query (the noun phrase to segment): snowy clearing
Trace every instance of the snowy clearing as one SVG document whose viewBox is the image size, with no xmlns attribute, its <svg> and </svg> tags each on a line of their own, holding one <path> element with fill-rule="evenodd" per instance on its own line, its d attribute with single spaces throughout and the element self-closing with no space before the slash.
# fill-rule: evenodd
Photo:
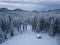
<svg viewBox="0 0 60 45">
<path fill-rule="evenodd" d="M 43 38 L 39 39 L 38 38 L 37 40 L 36 35 L 35 33 L 28 32 L 30 33 L 25 32 L 27 33 L 20 35 L 22 34 L 20 34 L 16 36 L 15 36 L 2 44 L 0 44 L 1 45 L 58 45 L 57 41 L 56 40 L 56 39 L 51 37 L 46 34 L 41 34 L 39 35 Z"/>
</svg>

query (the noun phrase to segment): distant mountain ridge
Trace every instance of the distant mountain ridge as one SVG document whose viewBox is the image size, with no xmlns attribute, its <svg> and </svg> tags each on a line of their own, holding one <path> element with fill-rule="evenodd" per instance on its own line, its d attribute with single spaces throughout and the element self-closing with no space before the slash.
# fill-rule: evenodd
<svg viewBox="0 0 60 45">
<path fill-rule="evenodd" d="M 4 12 L 11 11 L 26 11 L 18 8 L 13 10 L 12 10 L 5 8 L 0 8 L 0 12 Z"/>
<path fill-rule="evenodd" d="M 47 10 L 50 11 L 55 11 L 60 12 L 60 9 L 55 9 L 51 10 Z"/>
<path fill-rule="evenodd" d="M 11 10 L 6 8 L 0 8 L 0 12 L 4 12 L 11 11 L 27 11 L 19 8 Z M 60 9 L 54 9 L 50 10 L 47 11 L 55 11 L 60 12 Z M 31 12 L 40 12 L 38 10 L 34 10 Z"/>
<path fill-rule="evenodd" d="M 10 9 L 4 8 L 0 8 L 0 12 L 10 11 L 8 10 Z"/>
<path fill-rule="evenodd" d="M 11 11 L 24 11 L 24 10 L 17 8 L 19 9 L 15 9 Z"/>
</svg>

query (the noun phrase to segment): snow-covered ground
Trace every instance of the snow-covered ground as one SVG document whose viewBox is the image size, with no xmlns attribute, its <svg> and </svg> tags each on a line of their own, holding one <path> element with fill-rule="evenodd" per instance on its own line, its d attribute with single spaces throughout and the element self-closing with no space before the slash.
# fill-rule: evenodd
<svg viewBox="0 0 60 45">
<path fill-rule="evenodd" d="M 24 34 L 20 34 L 13 37 L 7 41 L 2 44 L 0 44 L 1 45 L 58 45 L 58 43 L 56 39 L 52 37 L 51 38 L 48 34 L 44 34 L 40 33 L 39 35 L 41 36 L 41 39 L 37 39 L 36 35 L 38 35 L 38 34 L 31 32 L 31 26 L 28 25 L 28 26 L 27 30 L 28 29 Z"/>
</svg>

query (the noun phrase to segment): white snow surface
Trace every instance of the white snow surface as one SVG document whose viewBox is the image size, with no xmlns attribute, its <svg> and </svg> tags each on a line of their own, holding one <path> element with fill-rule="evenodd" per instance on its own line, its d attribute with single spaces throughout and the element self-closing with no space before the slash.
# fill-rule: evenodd
<svg viewBox="0 0 60 45">
<path fill-rule="evenodd" d="M 9 39 L 2 44 L 0 44 L 1 45 L 58 45 L 58 43 L 56 39 L 52 37 L 51 37 L 47 34 L 41 34 L 43 33 L 38 34 L 41 36 L 41 39 L 39 39 L 35 36 L 37 35 L 39 35 L 33 32 L 32 33 L 29 25 L 28 28 L 26 29 L 28 29 L 24 34 L 20 34 L 15 36 L 10 39 Z M 29 30 L 29 31 L 28 32 L 28 30 Z"/>
</svg>

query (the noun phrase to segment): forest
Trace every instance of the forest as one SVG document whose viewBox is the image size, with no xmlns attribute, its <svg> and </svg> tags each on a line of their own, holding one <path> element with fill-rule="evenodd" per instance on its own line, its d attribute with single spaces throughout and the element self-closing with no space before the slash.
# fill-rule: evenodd
<svg viewBox="0 0 60 45">
<path fill-rule="evenodd" d="M 56 34 L 60 34 L 60 12 L 54 11 L 47 11 L 43 12 L 45 11 L 41 12 L 35 12 L 29 11 L 31 12 L 27 11 L 8 11 L 4 12 L 0 12 L 0 43 L 6 42 L 5 41 L 5 40 L 10 38 L 16 35 L 15 32 L 16 30 L 17 33 L 24 34 L 22 33 L 26 32 L 27 28 L 27 25 L 31 25 L 32 27 L 32 32 L 38 33 L 42 32 L 47 33 L 51 36 L 55 36 Z M 23 25 L 23 26 L 22 27 L 22 25 Z"/>
</svg>

